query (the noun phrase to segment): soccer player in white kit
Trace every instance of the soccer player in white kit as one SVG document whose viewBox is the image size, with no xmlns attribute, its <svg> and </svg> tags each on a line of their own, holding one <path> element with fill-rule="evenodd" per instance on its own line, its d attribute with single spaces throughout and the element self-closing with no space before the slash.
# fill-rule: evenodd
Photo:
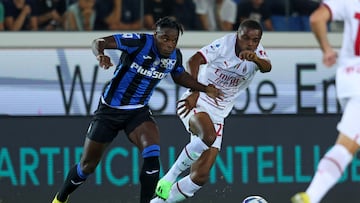
<svg viewBox="0 0 360 203">
<path fill-rule="evenodd" d="M 346 168 L 352 160 L 360 145 L 360 127 L 359 123 L 360 119 L 360 32 L 359 28 L 360 18 L 360 0 L 324 0 L 322 5 L 310 15 L 310 21 L 312 30 L 320 46 L 323 53 L 323 64 L 331 68 L 337 61 L 336 84 L 336 90 L 338 99 L 343 109 L 342 117 L 337 126 L 339 134 L 335 144 L 322 158 L 317 166 L 317 170 L 309 186 L 306 191 L 294 195 L 291 199 L 293 203 L 317 203 L 321 201 L 326 194 L 338 181 Z M 337 54 L 331 46 L 327 37 L 327 23 L 331 20 L 339 20 L 344 22 L 344 26 L 343 41 L 338 60 L 337 59 Z"/>
<path fill-rule="evenodd" d="M 214 41 L 210 44 L 202 48 L 189 59 L 188 64 L 188 71 L 200 82 L 213 85 L 221 90 L 223 94 L 223 99 L 214 100 L 203 94 L 196 91 L 188 90 L 178 102 L 178 114 L 184 125 L 191 135 L 191 141 L 185 146 L 172 167 L 158 183 L 156 190 L 157 197 L 152 200 L 151 203 L 162 202 L 180 202 L 188 197 L 192 197 L 208 180 L 210 170 L 220 149 L 223 135 L 224 119 L 228 116 L 234 105 L 236 99 L 249 85 L 257 72 L 269 72 L 272 67 L 269 59 L 263 47 L 260 43 L 263 31 L 261 26 L 258 22 L 251 20 L 246 20 L 241 23 L 237 32 L 226 35 Z M 176 182 L 178 176 L 191 166 L 190 174 Z"/>
</svg>

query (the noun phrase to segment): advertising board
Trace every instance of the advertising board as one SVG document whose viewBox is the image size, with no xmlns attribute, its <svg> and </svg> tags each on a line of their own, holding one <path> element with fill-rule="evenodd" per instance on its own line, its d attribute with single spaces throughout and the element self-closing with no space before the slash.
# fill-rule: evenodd
<svg viewBox="0 0 360 203">
<path fill-rule="evenodd" d="M 96 109 L 104 84 L 111 79 L 114 69 L 104 70 L 97 66 L 97 62 L 90 49 L 58 48 L 48 48 L 29 51 L 29 49 L 0 49 L 0 60 L 2 64 L 0 71 L 0 114 L 11 115 L 35 115 L 39 116 L 54 115 L 90 115 Z M 280 49 L 270 48 L 266 50 L 272 61 L 273 67 L 272 71 L 266 74 L 258 73 L 249 87 L 239 98 L 232 114 L 297 114 L 308 113 L 327 114 L 338 113 L 340 109 L 335 98 L 334 76 L 336 68 L 328 69 L 321 64 L 321 53 L 318 49 L 310 48 L 284 48 Z M 185 89 L 174 84 L 169 75 L 158 86 L 150 102 L 150 106 L 156 114 L 167 115 L 175 115 L 175 104 Z M 182 49 L 184 63 L 198 49 L 190 48 Z M 119 58 L 120 52 L 116 51 L 108 51 L 115 65 Z"/>
<path fill-rule="evenodd" d="M 252 194 L 262 195 L 270 202 L 288 202 L 291 195 L 306 188 L 313 174 L 320 159 L 333 143 L 337 134 L 335 127 L 340 117 L 336 114 L 328 115 L 311 114 L 313 115 L 253 115 L 233 116 L 226 121 L 222 148 L 214 166 L 211 171 L 208 184 L 200 190 L 197 196 L 186 202 L 238 202 L 246 196 Z M 0 149 L 0 202 L 15 203 L 21 202 L 25 199 L 32 202 L 49 202 L 64 180 L 66 173 L 73 164 L 78 162 L 85 133 L 91 118 L 86 116 L 36 117 L 22 117 L 2 116 L 0 120 L 0 126 L 2 138 Z M 124 134 L 120 133 L 105 154 L 95 173 L 72 195 L 72 202 L 101 202 L 105 203 L 126 202 L 138 202 L 139 194 L 139 182 L 138 175 L 141 168 L 141 160 L 138 150 L 129 142 Z M 179 119 L 174 116 L 163 116 L 156 116 L 161 132 L 161 175 L 171 166 L 178 154 L 189 138 Z M 358 185 L 360 181 L 360 158 L 356 154 L 354 161 L 350 164 L 340 182 L 326 197 L 323 202 L 332 203 L 344 202 L 342 197 L 346 196 L 346 201 L 350 202 L 358 200 Z"/>
</svg>

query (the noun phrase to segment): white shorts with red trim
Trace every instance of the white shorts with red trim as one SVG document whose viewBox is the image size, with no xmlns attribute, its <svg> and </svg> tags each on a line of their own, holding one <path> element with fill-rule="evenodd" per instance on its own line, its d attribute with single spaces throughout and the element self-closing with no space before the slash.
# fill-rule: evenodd
<svg viewBox="0 0 360 203">
<path fill-rule="evenodd" d="M 218 148 L 220 151 L 222 141 L 223 133 L 224 122 L 224 118 L 219 116 L 214 115 L 206 109 L 206 107 L 198 105 L 190 111 L 190 113 L 185 117 L 181 116 L 180 118 L 184 125 L 186 129 L 191 135 L 191 139 L 196 136 L 191 133 L 189 129 L 189 121 L 192 116 L 197 113 L 202 112 L 206 112 L 210 117 L 214 125 L 214 128 L 216 132 L 217 136 L 217 137 L 215 141 L 212 145 L 212 147 Z M 188 95 L 189 94 L 184 94 L 181 99 L 185 99 Z"/>
<path fill-rule="evenodd" d="M 351 139 L 355 141 L 360 145 L 360 97 L 352 97 L 354 98 L 349 98 L 344 105 L 344 111 L 341 120 L 338 124 L 337 127 L 338 131 L 347 136 Z"/>
</svg>

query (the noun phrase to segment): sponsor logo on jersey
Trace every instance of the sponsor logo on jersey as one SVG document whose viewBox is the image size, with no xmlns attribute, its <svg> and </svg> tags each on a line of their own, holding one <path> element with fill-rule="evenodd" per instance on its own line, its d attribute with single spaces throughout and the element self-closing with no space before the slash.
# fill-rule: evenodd
<svg viewBox="0 0 360 203">
<path fill-rule="evenodd" d="M 145 69 L 141 66 L 139 65 L 135 62 L 133 62 L 130 67 L 131 68 L 132 68 L 136 69 L 137 73 L 138 73 L 145 76 L 154 78 L 159 79 L 161 79 L 165 77 L 166 75 L 166 73 L 160 72 L 158 71 L 153 67 L 149 69 Z"/>
<path fill-rule="evenodd" d="M 217 77 L 214 82 L 218 85 L 220 86 L 224 86 L 231 87 L 238 86 L 242 81 L 246 80 L 246 78 L 235 73 L 230 73 L 232 72 L 227 73 L 223 71 L 221 71 L 222 69 L 220 68 L 215 70 L 215 75 L 217 75 Z"/>
</svg>

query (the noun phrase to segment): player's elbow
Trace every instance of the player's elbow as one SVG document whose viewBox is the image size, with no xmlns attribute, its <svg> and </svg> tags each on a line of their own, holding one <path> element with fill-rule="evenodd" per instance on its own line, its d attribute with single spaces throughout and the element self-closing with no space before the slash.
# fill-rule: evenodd
<svg viewBox="0 0 360 203">
<path fill-rule="evenodd" d="M 309 18 L 309 22 L 312 27 L 319 24 L 325 24 L 331 20 L 331 14 L 329 10 L 325 5 L 322 5 L 316 9 L 310 16 Z"/>
</svg>

